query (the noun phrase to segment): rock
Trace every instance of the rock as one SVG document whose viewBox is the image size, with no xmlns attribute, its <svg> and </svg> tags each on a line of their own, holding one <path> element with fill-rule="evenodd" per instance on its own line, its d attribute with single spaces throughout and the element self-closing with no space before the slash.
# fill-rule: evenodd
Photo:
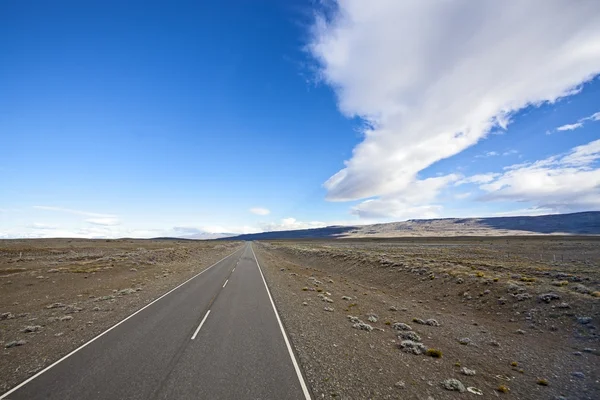
<svg viewBox="0 0 600 400">
<path fill-rule="evenodd" d="M 526 333 L 525 331 L 521 329 L 517 329 L 515 332 L 515 333 L 524 335 Z"/>
<path fill-rule="evenodd" d="M 579 324 L 586 325 L 592 322 L 592 318 L 587 316 L 582 316 L 584 317 L 577 317 L 577 321 Z"/>
<path fill-rule="evenodd" d="M 330 312 L 334 312 L 334 308 L 330 307 L 324 307 L 324 311 Z"/>
<path fill-rule="evenodd" d="M 394 330 L 398 330 L 411 331 L 412 329 L 413 328 L 409 325 L 404 323 L 397 322 L 393 324 L 392 327 Z"/>
<path fill-rule="evenodd" d="M 346 296 L 342 296 L 342 300 L 346 300 L 348 301 L 352 300 L 352 297 Z"/>
<path fill-rule="evenodd" d="M 68 305 L 64 310 L 66 314 L 76 313 L 81 311 L 84 309 L 77 306 L 73 304 L 74 305 Z"/>
<path fill-rule="evenodd" d="M 424 325 L 426 324 L 424 320 L 419 318 L 413 318 L 413 322 L 417 323 L 418 324 Z"/>
<path fill-rule="evenodd" d="M 460 284 L 464 283 L 464 279 L 459 277 L 459 278 L 456 279 L 456 283 L 459 284 Z"/>
<path fill-rule="evenodd" d="M 474 370 L 469 369 L 465 367 L 464 366 L 461 370 L 461 373 L 467 376 L 472 376 L 476 375 L 476 371 Z"/>
<path fill-rule="evenodd" d="M 433 319 L 427 319 L 425 322 L 426 325 L 432 326 L 436 326 L 436 327 L 440 326 L 440 325 L 437 320 Z"/>
<path fill-rule="evenodd" d="M 584 294 L 588 294 L 592 292 L 589 288 L 582 284 L 576 284 L 572 289 L 573 291 Z"/>
<path fill-rule="evenodd" d="M 356 323 L 361 322 L 359 318 L 354 316 L 348 315 L 347 317 L 351 322 Z"/>
<path fill-rule="evenodd" d="M 560 296 L 554 293 L 546 293 L 538 296 L 538 298 L 539 300 L 544 302 L 549 303 L 553 300 L 559 300 L 560 298 Z"/>
<path fill-rule="evenodd" d="M 420 355 L 425 353 L 426 351 L 426 347 L 422 344 L 424 343 L 417 342 L 410 340 L 403 340 L 399 345 L 400 349 L 405 352 L 407 353 L 411 353 L 416 355 Z"/>
<path fill-rule="evenodd" d="M 44 308 L 49 309 L 62 308 L 67 306 L 66 304 L 60 303 L 54 303 L 52 304 L 47 306 Z"/>
<path fill-rule="evenodd" d="M 401 340 L 411 340 L 416 342 L 420 342 L 421 341 L 421 337 L 415 332 L 411 331 L 404 331 L 399 334 L 398 337 Z"/>
<path fill-rule="evenodd" d="M 397 307 L 396 307 L 392 305 L 393 306 L 390 306 L 388 310 L 391 311 L 397 311 Z"/>
<path fill-rule="evenodd" d="M 569 303 L 563 302 L 559 304 L 556 307 L 560 309 L 566 309 L 570 308 L 570 307 Z"/>
<path fill-rule="evenodd" d="M 514 295 L 514 296 L 517 301 L 522 301 L 527 300 L 532 298 L 532 296 L 528 293 L 524 292 L 526 293 L 521 293 Z"/>
<path fill-rule="evenodd" d="M 118 291 L 118 294 L 123 295 L 127 295 L 132 294 L 136 292 L 136 290 L 131 288 L 127 288 Z"/>
<path fill-rule="evenodd" d="M 11 341 L 5 344 L 5 348 L 9 348 L 21 346 L 26 344 L 27 342 L 23 340 L 17 340 L 15 341 Z"/>
<path fill-rule="evenodd" d="M 12 313 L 8 312 L 7 312 L 0 314 L 0 320 L 3 320 L 14 319 L 15 317 Z"/>
<path fill-rule="evenodd" d="M 360 321 L 356 323 L 351 326 L 356 329 L 362 330 L 369 331 L 369 332 L 373 330 L 373 328 L 372 326 L 361 321 Z"/>
<path fill-rule="evenodd" d="M 500 347 L 500 343 L 499 342 L 495 340 L 491 340 L 489 343 L 491 346 Z"/>
<path fill-rule="evenodd" d="M 376 323 L 377 322 L 379 317 L 377 316 L 379 315 L 373 314 L 368 314 L 368 321 L 374 323 Z"/>
<path fill-rule="evenodd" d="M 308 303 L 307 302 L 303 302 L 302 305 L 304 306 L 308 306 Z"/>
<path fill-rule="evenodd" d="M 472 343 L 471 339 L 467 337 L 462 338 L 458 339 L 458 342 L 463 345 L 468 345 Z"/>
<path fill-rule="evenodd" d="M 69 321 L 73 319 L 74 318 L 70 315 L 65 315 L 67 316 L 63 316 L 58 319 L 61 321 Z"/>
<path fill-rule="evenodd" d="M 465 392 L 466 390 L 465 386 L 459 380 L 451 378 L 446 380 L 442 382 L 442 386 L 447 390 L 452 391 L 457 391 L 461 393 Z"/>
<path fill-rule="evenodd" d="M 29 325 L 31 326 L 26 326 L 22 331 L 22 332 L 27 333 L 31 333 L 40 331 L 42 328 L 42 326 L 38 325 Z"/>
<path fill-rule="evenodd" d="M 585 378 L 585 376 L 583 372 L 575 371 L 577 372 L 572 372 L 571 375 L 572 376 L 576 378 L 580 378 L 581 379 Z"/>
<path fill-rule="evenodd" d="M 407 386 L 406 385 L 404 381 L 400 381 L 396 382 L 394 386 L 399 389 L 403 389 Z"/>
</svg>

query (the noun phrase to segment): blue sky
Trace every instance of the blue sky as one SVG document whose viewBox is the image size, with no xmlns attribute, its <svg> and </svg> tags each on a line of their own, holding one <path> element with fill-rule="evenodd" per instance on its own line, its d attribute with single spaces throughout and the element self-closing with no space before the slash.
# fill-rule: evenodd
<svg viewBox="0 0 600 400">
<path fill-rule="evenodd" d="M 459 1 L 447 3 L 378 1 L 372 8 L 357 0 L 321 5 L 311 1 L 243 0 L 222 2 L 14 1 L 0 4 L 0 139 L 0 237 L 80 236 L 85 237 L 155 236 L 209 232 L 244 232 L 438 217 L 557 213 L 600 208 L 600 79 L 598 6 L 594 2 L 572 6 L 567 1 L 551 0 L 539 14 L 534 1 L 524 7 Z M 512 27 L 527 15 L 529 29 Z M 505 20 L 493 19 L 502 6 Z M 431 24 L 413 23 L 416 15 Z"/>
</svg>

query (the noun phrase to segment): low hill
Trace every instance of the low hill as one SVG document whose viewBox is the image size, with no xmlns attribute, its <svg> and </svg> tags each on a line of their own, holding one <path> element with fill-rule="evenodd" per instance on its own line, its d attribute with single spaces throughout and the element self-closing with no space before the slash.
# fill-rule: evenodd
<svg viewBox="0 0 600 400">
<path fill-rule="evenodd" d="M 497 217 L 481 218 L 451 218 L 416 220 L 359 226 L 334 226 L 322 228 L 300 230 L 267 232 L 254 234 L 247 234 L 231 237 L 227 239 L 250 240 L 294 239 L 321 238 L 369 238 L 418 237 L 481 236 L 546 235 L 600 235 L 600 211 L 595 211 L 566 214 L 560 214 L 536 216 Z"/>
</svg>

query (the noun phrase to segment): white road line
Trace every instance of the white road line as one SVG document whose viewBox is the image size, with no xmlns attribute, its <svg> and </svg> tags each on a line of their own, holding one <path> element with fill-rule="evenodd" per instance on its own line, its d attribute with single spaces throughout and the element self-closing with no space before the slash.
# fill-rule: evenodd
<svg viewBox="0 0 600 400">
<path fill-rule="evenodd" d="M 223 288 L 227 285 L 228 281 L 229 280 L 226 280 L 223 286 Z"/>
<path fill-rule="evenodd" d="M 210 269 L 239 251 L 237 250 L 218 261 L 209 267 L 205 269 L 169 291 L 148 304 L 127 317 L 79 347 L 31 377 L 21 383 L 7 392 L 0 396 L 0 400 L 4 399 L 11 394 L 58 364 L 84 348 L 115 328 L 158 301 L 174 291 Z"/>
<path fill-rule="evenodd" d="M 272 305 L 275 314 L 282 334 L 299 381 L 301 385 L 304 396 L 306 400 L 311 400 L 310 394 L 307 386 L 296 359 L 289 341 L 286 334 L 277 310 L 263 274 L 259 263 L 254 252 L 251 243 L 250 247 L 254 257 L 263 281 L 265 287 Z"/>
<path fill-rule="evenodd" d="M 194 340 L 196 337 L 201 328 L 205 322 L 207 318 L 210 313 L 210 310 L 208 310 L 198 327 L 191 338 L 191 340 Z"/>
</svg>

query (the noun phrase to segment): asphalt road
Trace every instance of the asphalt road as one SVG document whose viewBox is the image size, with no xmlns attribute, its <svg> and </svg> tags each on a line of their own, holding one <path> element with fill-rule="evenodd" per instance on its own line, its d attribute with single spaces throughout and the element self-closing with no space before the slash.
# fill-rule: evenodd
<svg viewBox="0 0 600 400">
<path fill-rule="evenodd" d="M 250 243 L 245 246 L 80 348 L 32 378 L 3 395 L 0 399 L 112 400 L 121 399 L 311 399 L 278 316 Z"/>
</svg>

